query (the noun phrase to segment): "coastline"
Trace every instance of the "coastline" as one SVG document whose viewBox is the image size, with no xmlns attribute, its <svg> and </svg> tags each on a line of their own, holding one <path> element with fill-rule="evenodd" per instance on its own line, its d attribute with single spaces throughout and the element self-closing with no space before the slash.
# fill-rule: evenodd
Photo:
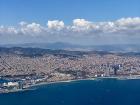
<svg viewBox="0 0 140 105">
<path fill-rule="evenodd" d="M 25 88 L 21 89 L 14 90 L 10 91 L 8 91 L 1 93 L 0 94 L 5 94 L 12 93 L 21 92 L 33 90 L 34 90 L 38 89 L 34 87 L 45 85 L 54 84 L 63 83 L 67 83 L 79 81 L 94 80 L 92 81 L 97 80 L 112 79 L 121 80 L 119 81 L 124 80 L 140 80 L 140 77 L 132 77 L 134 78 L 130 77 L 96 77 L 94 78 L 90 78 L 82 79 L 68 80 L 58 81 L 46 82 L 48 81 L 39 83 L 36 84 L 33 84 Z"/>
<path fill-rule="evenodd" d="M 36 84 L 30 85 L 30 87 L 28 88 L 30 88 L 43 85 L 55 84 L 60 83 L 68 83 L 77 81 L 88 80 L 95 80 L 97 78 L 90 78 L 88 79 L 81 79 L 69 80 L 57 81 L 47 82 L 43 82 Z"/>
<path fill-rule="evenodd" d="M 47 82 L 43 82 L 36 84 L 30 85 L 30 87 L 28 88 L 30 88 L 43 85 L 55 84 L 60 83 L 66 83 L 79 81 L 90 80 L 94 80 L 92 81 L 97 80 L 110 79 L 123 80 L 139 80 L 140 78 L 140 77 L 131 78 L 133 77 L 129 78 L 131 77 L 94 77 L 96 78 L 91 78 L 81 79 L 69 80 L 57 81 Z"/>
</svg>

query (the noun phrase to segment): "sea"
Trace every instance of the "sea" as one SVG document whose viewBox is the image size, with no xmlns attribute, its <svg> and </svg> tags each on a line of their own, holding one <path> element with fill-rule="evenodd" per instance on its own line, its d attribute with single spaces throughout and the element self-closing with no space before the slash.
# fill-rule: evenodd
<svg viewBox="0 0 140 105">
<path fill-rule="evenodd" d="M 55 83 L 43 85 L 32 87 L 32 89 L 27 91 L 18 92 L 5 94 L 0 94 L 0 105 L 140 105 L 140 80 L 138 79 L 128 80 L 108 79 L 99 79 L 95 80 L 82 80 L 69 82 L 65 82 Z"/>
</svg>

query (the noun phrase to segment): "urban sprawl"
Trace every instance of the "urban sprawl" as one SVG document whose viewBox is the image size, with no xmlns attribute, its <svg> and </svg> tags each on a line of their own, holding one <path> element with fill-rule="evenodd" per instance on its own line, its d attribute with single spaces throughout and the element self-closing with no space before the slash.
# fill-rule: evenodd
<svg viewBox="0 0 140 105">
<path fill-rule="evenodd" d="M 136 55 L 130 56 L 123 55 L 116 53 L 109 53 L 101 54 L 97 52 L 89 53 L 76 54 L 76 55 L 70 52 L 67 54 L 62 53 L 56 54 L 44 53 L 43 55 L 39 56 L 33 55 L 35 56 L 23 56 L 23 52 L 18 51 L 14 50 L 14 53 L 0 53 L 0 81 L 1 79 L 0 86 L 0 93 L 4 93 L 18 91 L 30 88 L 31 87 L 42 83 L 46 83 L 64 81 L 75 80 L 79 79 L 104 78 L 117 78 L 126 79 L 139 78 L 140 74 L 140 56 L 134 56 Z"/>
</svg>

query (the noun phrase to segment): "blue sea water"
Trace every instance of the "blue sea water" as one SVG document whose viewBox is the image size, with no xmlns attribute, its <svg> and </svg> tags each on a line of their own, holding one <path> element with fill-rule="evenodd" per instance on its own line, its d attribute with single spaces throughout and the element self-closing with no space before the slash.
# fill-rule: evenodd
<svg viewBox="0 0 140 105">
<path fill-rule="evenodd" d="M 86 80 L 78 81 L 67 83 L 59 83 L 44 85 L 36 87 L 36 89 L 34 90 L 21 92 L 5 94 L 0 94 L 0 105 L 140 105 L 140 80 L 126 80 L 106 79 L 102 79 L 100 80 Z"/>
</svg>

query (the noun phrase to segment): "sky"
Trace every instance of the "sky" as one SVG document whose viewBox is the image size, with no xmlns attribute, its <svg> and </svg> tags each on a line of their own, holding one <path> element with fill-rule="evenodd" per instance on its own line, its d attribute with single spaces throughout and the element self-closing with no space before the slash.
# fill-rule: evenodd
<svg viewBox="0 0 140 105">
<path fill-rule="evenodd" d="M 140 5 L 140 0 L 0 0 L 0 44 L 9 44 L 28 43 L 32 43 L 65 42 L 74 44 L 87 45 L 113 44 L 140 44 Z"/>
</svg>

